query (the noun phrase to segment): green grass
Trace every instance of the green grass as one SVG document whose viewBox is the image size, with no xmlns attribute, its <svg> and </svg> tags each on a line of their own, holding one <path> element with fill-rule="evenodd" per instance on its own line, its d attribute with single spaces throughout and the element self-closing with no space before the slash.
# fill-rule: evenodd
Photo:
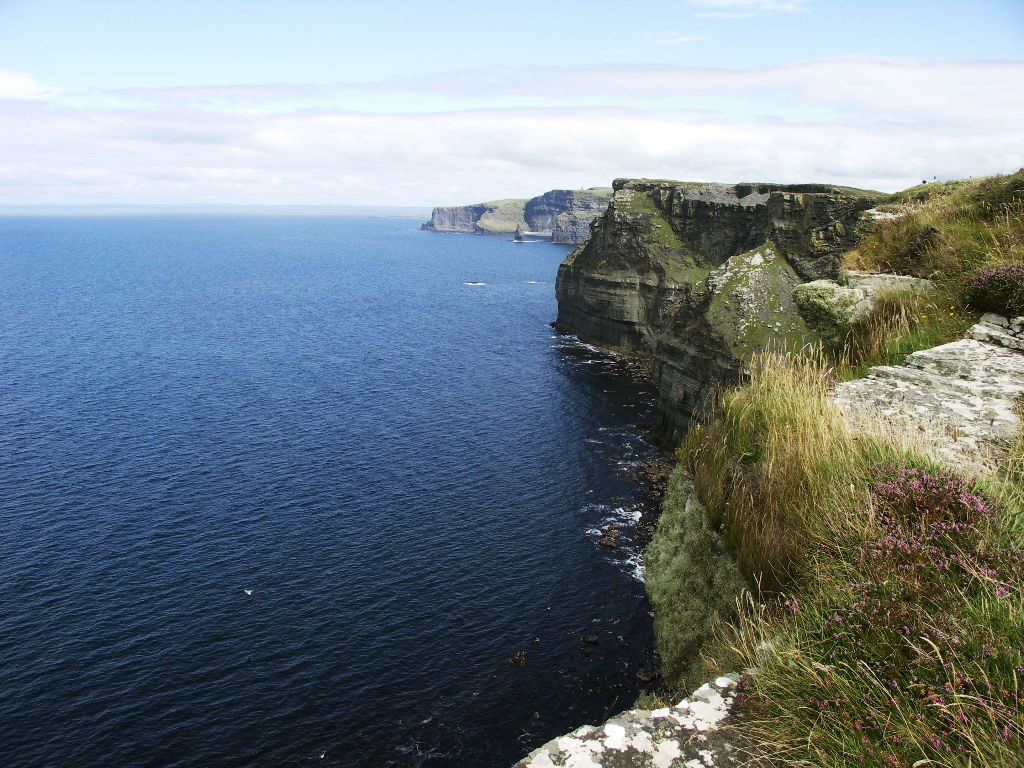
<svg viewBox="0 0 1024 768">
<path fill-rule="evenodd" d="M 846 519 L 852 492 L 862 494 L 880 463 L 896 461 L 902 454 L 899 445 L 855 433 L 827 395 L 833 380 L 832 366 L 820 349 L 795 353 L 764 352 L 753 357 L 748 383 L 723 394 L 716 419 L 691 430 L 680 449 L 681 462 L 692 476 L 697 494 L 709 509 L 712 526 L 723 534 L 745 575 L 767 592 L 775 592 L 800 582 L 807 574 L 814 543 L 830 521 Z"/>
<path fill-rule="evenodd" d="M 828 398 L 829 363 L 820 352 L 795 355 L 765 353 L 754 360 L 749 383 L 726 394 L 716 419 L 691 432 L 679 453 L 710 513 L 711 526 L 736 554 L 741 570 L 757 587 L 734 630 L 722 631 L 704 650 L 704 670 L 753 669 L 744 682 L 741 730 L 770 752 L 778 764 L 797 766 L 892 766 L 935 765 L 992 768 L 1024 765 L 1024 654 L 1024 554 L 1015 526 L 1023 516 L 1020 467 L 1023 439 L 1017 443 L 1001 479 L 985 485 L 986 500 L 971 485 L 923 506 L 936 521 L 921 525 L 916 512 L 901 518 L 880 501 L 879 489 L 896 466 L 940 472 L 921 448 L 900 434 L 853 432 Z M 943 535 L 943 504 L 958 514 L 965 503 L 970 524 Z M 899 491 L 913 483 L 901 478 L 892 486 Z M 682 687 L 693 678 L 671 680 Z"/>
<path fill-rule="evenodd" d="M 961 338 L 977 319 L 978 313 L 963 305 L 956 295 L 952 296 L 940 288 L 930 293 L 912 292 L 894 292 L 879 296 L 871 314 L 853 326 L 836 358 L 836 379 L 847 380 L 864 376 L 872 365 L 900 365 L 908 354 Z"/>
<path fill-rule="evenodd" d="M 1024 169 L 1014 174 L 963 182 L 952 182 L 915 188 L 892 196 L 885 207 L 899 214 L 895 219 L 881 222 L 845 259 L 845 267 L 867 271 L 907 274 L 936 280 L 952 293 L 959 293 L 968 279 L 981 268 L 1024 260 Z"/>
<path fill-rule="evenodd" d="M 745 669 L 739 731 L 763 748 L 773 766 L 1024 768 L 1024 431 L 1016 437 L 995 475 L 977 480 L 960 478 L 941 468 L 917 436 L 879 425 L 854 431 L 828 394 L 835 379 L 861 376 L 870 365 L 898 364 L 907 353 L 960 338 L 980 314 L 966 303 L 965 286 L 979 270 L 1024 259 L 1024 171 L 1004 177 L 924 185 L 892 196 L 883 207 L 901 215 L 880 225 L 845 259 L 848 268 L 909 274 L 934 280 L 932 292 L 896 292 L 879 297 L 870 316 L 856 324 L 839 350 L 765 351 L 751 359 L 748 380 L 723 394 L 713 419 L 692 429 L 679 449 L 680 478 L 674 478 L 648 563 L 648 586 L 656 612 L 656 635 L 667 685 L 680 693 L 707 675 Z M 733 610 L 722 594 L 735 595 L 744 581 L 749 590 Z M 691 478 L 696 505 L 681 485 L 684 470 Z M 736 558 L 732 577 L 722 558 L 725 551 Z"/>
<path fill-rule="evenodd" d="M 483 204 L 490 209 L 479 220 L 476 225 L 486 232 L 494 234 L 513 233 L 517 227 L 526 227 L 524 215 L 526 200 L 516 199 L 506 199 L 502 200 L 490 201 Z"/>
<path fill-rule="evenodd" d="M 1012 175 L 923 185 L 893 195 L 879 208 L 898 214 L 897 218 L 880 222 L 844 259 L 844 268 L 864 271 L 903 274 L 934 280 L 934 291 L 926 297 L 915 293 L 895 294 L 880 300 L 873 314 L 854 328 L 837 360 L 837 376 L 850 379 L 864 374 L 871 365 L 897 364 L 910 352 L 959 339 L 981 313 L 970 306 L 967 284 L 981 269 L 1024 261 L 1024 169 Z"/>
</svg>

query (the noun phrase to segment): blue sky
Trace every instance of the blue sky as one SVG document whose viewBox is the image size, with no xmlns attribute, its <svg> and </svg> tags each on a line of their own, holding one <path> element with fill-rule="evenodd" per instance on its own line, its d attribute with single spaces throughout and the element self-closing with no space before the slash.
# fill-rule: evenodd
<svg viewBox="0 0 1024 768">
<path fill-rule="evenodd" d="M 440 204 L 536 193 L 549 188 L 607 184 L 618 175 L 718 180 L 824 181 L 894 190 L 926 178 L 1013 171 L 1024 162 L 1024 1 L 890 2 L 823 0 L 695 0 L 481 3 L 271 1 L 85 2 L 0 0 L 0 203 Z"/>
</svg>

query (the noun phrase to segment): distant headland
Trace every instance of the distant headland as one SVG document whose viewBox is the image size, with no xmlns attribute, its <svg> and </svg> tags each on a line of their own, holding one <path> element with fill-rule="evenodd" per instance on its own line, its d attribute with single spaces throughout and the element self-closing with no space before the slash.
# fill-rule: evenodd
<svg viewBox="0 0 1024 768">
<path fill-rule="evenodd" d="M 506 199 L 460 206 L 434 208 L 430 220 L 422 225 L 423 230 L 438 232 L 480 234 L 512 234 L 519 230 L 532 235 L 549 238 L 554 242 L 578 245 L 583 243 L 588 236 L 591 222 L 605 211 L 613 193 L 612 188 L 591 188 L 578 190 L 553 190 L 529 199 Z"/>
</svg>

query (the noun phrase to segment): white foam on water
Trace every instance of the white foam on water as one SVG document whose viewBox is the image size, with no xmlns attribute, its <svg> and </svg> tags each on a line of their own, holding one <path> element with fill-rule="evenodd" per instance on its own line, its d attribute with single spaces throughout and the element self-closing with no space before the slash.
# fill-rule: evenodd
<svg viewBox="0 0 1024 768">
<path fill-rule="evenodd" d="M 637 548 L 634 540 L 635 528 L 642 518 L 643 510 L 639 505 L 628 507 L 594 503 L 583 506 L 580 511 L 602 513 L 597 525 L 584 530 L 584 534 L 593 540 L 598 541 L 608 536 L 608 525 L 618 524 L 619 537 L 615 540 L 619 551 L 607 551 L 607 559 L 613 563 L 631 577 L 642 583 L 644 579 L 644 566 L 642 552 Z"/>
<path fill-rule="evenodd" d="M 570 334 L 563 334 L 558 337 L 561 341 L 560 346 L 583 349 L 606 358 L 614 359 L 618 359 L 619 354 L 610 350 L 601 348 L 582 341 L 577 336 Z"/>
<path fill-rule="evenodd" d="M 645 581 L 645 570 L 642 553 L 638 551 L 635 552 L 631 551 L 629 557 L 622 561 L 624 570 L 632 577 L 636 580 L 642 583 Z"/>
</svg>

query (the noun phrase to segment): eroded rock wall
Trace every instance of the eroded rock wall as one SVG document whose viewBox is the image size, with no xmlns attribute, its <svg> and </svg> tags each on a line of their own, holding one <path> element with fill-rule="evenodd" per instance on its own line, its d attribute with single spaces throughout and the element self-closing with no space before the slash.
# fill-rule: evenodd
<svg viewBox="0 0 1024 768">
<path fill-rule="evenodd" d="M 799 344 L 814 337 L 796 311 L 792 293 L 804 281 L 837 276 L 840 256 L 856 239 L 855 231 L 861 217 L 878 200 L 875 193 L 824 185 L 718 184 L 644 180 L 616 180 L 612 200 L 604 214 L 594 221 L 588 241 L 564 260 L 557 277 L 558 326 L 591 342 L 651 355 L 659 395 L 660 433 L 666 438 L 679 437 L 692 417 L 708 407 L 718 387 L 735 379 L 753 351 L 772 343 Z"/>
<path fill-rule="evenodd" d="M 581 245 L 590 234 L 591 223 L 607 209 L 612 193 L 611 188 L 594 188 L 583 190 L 574 190 L 567 198 L 565 209 L 556 216 L 552 229 L 552 241 L 558 243 Z"/>
</svg>

